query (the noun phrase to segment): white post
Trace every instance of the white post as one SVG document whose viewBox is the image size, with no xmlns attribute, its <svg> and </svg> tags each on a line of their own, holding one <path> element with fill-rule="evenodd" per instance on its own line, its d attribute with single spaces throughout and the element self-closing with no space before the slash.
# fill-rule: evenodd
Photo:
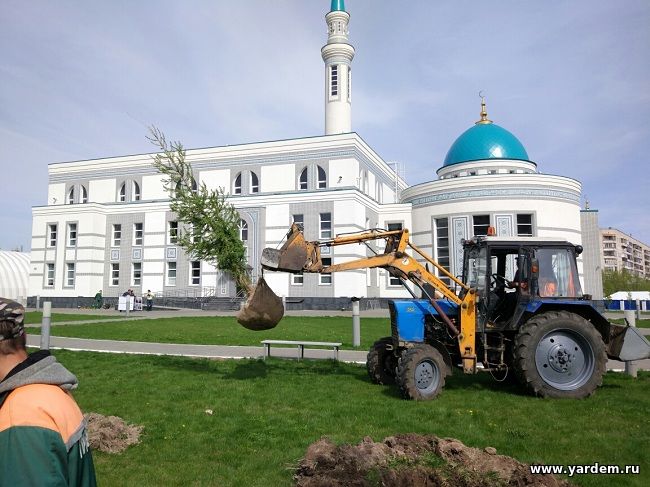
<svg viewBox="0 0 650 487">
<path fill-rule="evenodd" d="M 46 300 L 43 304 L 43 315 L 41 325 L 41 350 L 49 350 L 50 346 L 50 339 L 51 317 L 51 302 Z"/>
<path fill-rule="evenodd" d="M 641 302 L 640 300 L 636 300 L 635 303 L 636 315 L 636 319 L 639 320 L 641 319 Z"/>
<path fill-rule="evenodd" d="M 352 314 L 353 336 L 353 347 L 360 347 L 360 311 L 359 298 L 353 297 L 352 300 Z"/>
<path fill-rule="evenodd" d="M 286 312 L 286 295 L 285 297 L 283 294 L 282 299 L 283 310 Z"/>
<path fill-rule="evenodd" d="M 625 373 L 630 376 L 636 378 L 637 376 L 637 365 L 635 361 L 625 361 Z M 633 309 L 629 310 L 627 308 L 624 312 L 625 319 L 630 326 L 635 327 L 636 325 L 636 311 Z"/>
<path fill-rule="evenodd" d="M 40 295 L 37 295 L 36 298 L 36 311 L 39 311 L 40 309 Z"/>
</svg>

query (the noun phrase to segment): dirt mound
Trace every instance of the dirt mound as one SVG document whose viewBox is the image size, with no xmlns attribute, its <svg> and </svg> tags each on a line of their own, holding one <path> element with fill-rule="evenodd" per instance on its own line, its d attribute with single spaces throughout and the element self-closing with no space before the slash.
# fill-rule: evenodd
<svg viewBox="0 0 650 487">
<path fill-rule="evenodd" d="M 488 447 L 483 450 L 466 446 L 458 440 L 450 438 L 441 439 L 435 436 L 410 434 L 387 437 L 380 444 L 367 437 L 357 446 L 347 445 L 337 446 L 328 439 L 324 438 L 310 445 L 294 476 L 295 484 L 300 487 L 368 487 L 373 486 L 400 487 L 404 486 L 425 487 L 487 487 L 502 486 L 563 487 L 572 485 L 566 481 L 558 479 L 551 475 L 531 475 L 528 465 L 509 457 L 497 454 L 494 448 Z"/>
<path fill-rule="evenodd" d="M 96 413 L 89 413 L 84 416 L 88 423 L 88 436 L 91 449 L 97 450 L 108 453 L 119 453 L 125 450 L 129 446 L 140 442 L 139 438 L 144 426 L 130 425 L 120 418 L 115 416 L 106 416 Z"/>
</svg>

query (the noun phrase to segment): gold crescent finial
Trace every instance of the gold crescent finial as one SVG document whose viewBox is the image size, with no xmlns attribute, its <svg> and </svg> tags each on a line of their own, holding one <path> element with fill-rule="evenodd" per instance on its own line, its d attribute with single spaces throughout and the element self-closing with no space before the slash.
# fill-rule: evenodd
<svg viewBox="0 0 650 487">
<path fill-rule="evenodd" d="M 493 122 L 487 118 L 487 113 L 485 101 L 485 97 L 483 95 L 483 90 L 479 91 L 479 93 L 481 100 L 481 110 L 480 114 L 481 118 L 480 120 L 475 123 L 477 124 L 490 124 Z"/>
</svg>

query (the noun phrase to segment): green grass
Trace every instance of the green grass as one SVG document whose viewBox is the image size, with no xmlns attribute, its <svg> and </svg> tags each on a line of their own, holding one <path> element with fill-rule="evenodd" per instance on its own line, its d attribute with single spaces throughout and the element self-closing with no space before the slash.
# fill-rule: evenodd
<svg viewBox="0 0 650 487">
<path fill-rule="evenodd" d="M 642 319 L 638 320 L 638 318 L 635 323 L 636 326 L 640 328 L 650 328 L 650 319 Z M 610 320 L 611 322 L 621 324 L 625 324 L 625 322 L 623 318 L 619 319 L 614 319 Z"/>
<path fill-rule="evenodd" d="M 64 313 L 52 313 L 51 318 L 53 325 L 57 322 L 82 321 L 85 320 L 114 320 L 115 316 L 99 315 Z M 29 311 L 25 313 L 25 324 L 40 324 L 42 320 L 42 312 L 38 311 Z"/>
<path fill-rule="evenodd" d="M 265 331 L 251 331 L 239 325 L 234 317 L 187 317 L 165 318 L 127 322 L 110 322 L 98 324 L 68 325 L 58 327 L 53 326 L 51 333 L 54 336 L 151 342 L 189 344 L 246 345 L 260 345 L 260 341 L 266 339 L 343 342 L 343 348 L 352 349 L 352 322 L 350 317 L 298 317 L 290 316 L 284 318 L 274 329 Z M 362 318 L 361 323 L 361 350 L 367 350 L 379 338 L 390 335 L 390 321 L 386 318 Z"/>
<path fill-rule="evenodd" d="M 142 443 L 116 456 L 94 452 L 98 480 L 101 485 L 149 485 L 290 486 L 292 471 L 309 444 L 326 435 L 337 442 L 358 443 L 365 435 L 377 440 L 399 433 L 418 433 L 454 437 L 475 447 L 494 446 L 499 452 L 527 462 L 543 462 L 547 464 L 640 464 L 640 476 L 583 475 L 571 480 L 584 486 L 647 485 L 650 462 L 646 447 L 650 444 L 650 374 L 641 372 L 637 380 L 615 372 L 606 375 L 603 385 L 592 398 L 578 401 L 544 400 L 524 395 L 515 387 L 493 382 L 487 374 L 471 377 L 458 374 L 448 379 L 445 390 L 437 400 L 426 402 L 405 401 L 398 397 L 395 387 L 371 385 L 363 367 L 330 361 L 252 360 L 214 360 L 58 351 L 58 359 L 80 377 L 80 387 L 74 394 L 83 410 L 118 416 L 145 427 Z M 205 409 L 213 409 L 214 415 L 205 414 Z"/>
</svg>

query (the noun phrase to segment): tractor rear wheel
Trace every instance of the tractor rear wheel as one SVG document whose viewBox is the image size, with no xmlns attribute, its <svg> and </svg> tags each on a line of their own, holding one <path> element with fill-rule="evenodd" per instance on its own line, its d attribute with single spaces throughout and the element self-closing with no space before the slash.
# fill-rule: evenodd
<svg viewBox="0 0 650 487">
<path fill-rule="evenodd" d="M 606 370 L 607 357 L 602 337 L 592 324 L 579 315 L 564 311 L 551 311 L 533 317 L 521 327 L 515 339 L 514 349 L 515 369 L 520 381 L 529 391 L 541 397 L 568 398 L 580 399 L 591 395 L 602 382 L 602 377 Z"/>
<path fill-rule="evenodd" d="M 395 370 L 397 363 L 396 357 L 391 347 L 393 343 L 392 337 L 385 337 L 376 341 L 368 353 L 366 362 L 368 375 L 373 383 L 386 385 L 395 383 Z"/>
<path fill-rule="evenodd" d="M 444 385 L 448 369 L 440 352 L 430 345 L 417 345 L 404 351 L 399 360 L 397 370 L 397 383 L 403 396 L 408 399 L 421 400 L 429 400 L 435 398 L 441 391 Z"/>
</svg>

